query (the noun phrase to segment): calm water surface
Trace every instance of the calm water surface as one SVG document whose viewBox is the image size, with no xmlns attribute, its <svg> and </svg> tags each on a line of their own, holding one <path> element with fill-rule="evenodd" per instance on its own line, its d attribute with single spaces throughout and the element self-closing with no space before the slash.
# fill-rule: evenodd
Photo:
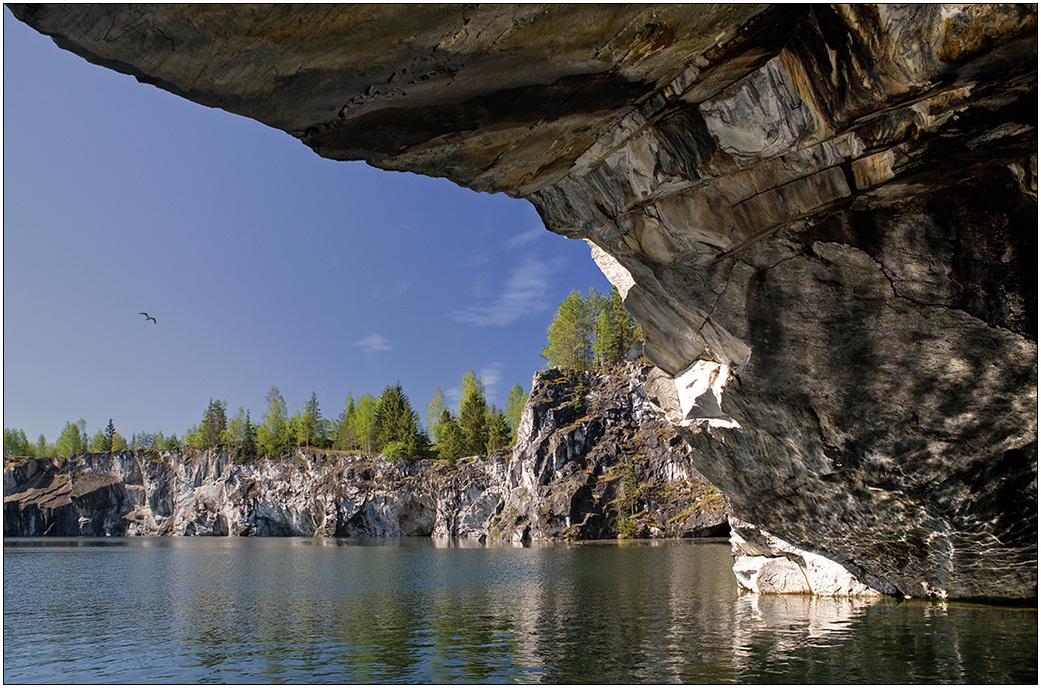
<svg viewBox="0 0 1041 688">
<path fill-rule="evenodd" d="M 889 600 L 841 600 L 738 594 L 726 544 L 687 541 L 518 548 L 437 547 L 429 540 L 395 540 L 366 543 L 325 539 L 144 538 L 136 539 L 4 540 L 4 682 L 60 683 L 325 682 L 773 683 L 1037 682 L 1037 610 Z"/>
</svg>

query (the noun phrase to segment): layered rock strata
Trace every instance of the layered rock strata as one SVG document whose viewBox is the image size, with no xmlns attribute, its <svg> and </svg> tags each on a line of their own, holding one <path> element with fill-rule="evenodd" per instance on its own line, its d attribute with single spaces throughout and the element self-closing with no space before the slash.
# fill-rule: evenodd
<svg viewBox="0 0 1041 688">
<path fill-rule="evenodd" d="M 882 581 L 904 595 L 948 597 L 1037 597 L 1037 281 L 1037 13 L 1034 5 L 933 5 L 183 6 L 10 6 L 15 15 L 83 57 L 204 104 L 249 116 L 293 134 L 321 155 L 444 177 L 479 191 L 500 191 L 532 201 L 551 231 L 585 240 L 643 328 L 647 356 L 660 371 L 650 397 L 695 450 L 699 469 L 730 498 L 744 534 L 736 544 L 742 571 L 756 559 L 782 568 L 805 552 L 821 553 L 868 583 Z"/>
<path fill-rule="evenodd" d="M 692 466 L 689 447 L 652 411 L 640 384 L 645 367 L 631 364 L 602 377 L 549 372 L 535 377 L 532 400 L 524 410 L 520 437 L 513 450 L 465 460 L 452 469 L 443 461 L 414 459 L 391 462 L 379 457 L 308 451 L 275 460 L 238 461 L 233 451 L 122 452 L 74 456 L 67 460 L 26 459 L 7 462 L 4 472 L 4 536 L 100 535 L 327 536 L 349 538 L 427 536 L 521 543 L 533 540 L 576 540 L 612 537 L 683 537 L 724 535 L 729 531 L 723 498 Z"/>
</svg>

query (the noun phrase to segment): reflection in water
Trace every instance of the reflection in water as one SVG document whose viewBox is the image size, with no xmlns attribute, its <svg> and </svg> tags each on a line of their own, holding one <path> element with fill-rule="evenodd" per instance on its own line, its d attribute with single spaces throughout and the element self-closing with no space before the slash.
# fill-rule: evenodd
<svg viewBox="0 0 1041 688">
<path fill-rule="evenodd" d="M 679 542 L 509 548 L 451 547 L 428 540 L 369 543 L 315 539 L 161 539 L 4 542 L 4 680 L 10 682 L 452 682 L 651 683 L 814 682 L 1037 682 L 1037 613 L 1033 610 L 905 601 L 738 594 L 726 544 Z"/>
</svg>

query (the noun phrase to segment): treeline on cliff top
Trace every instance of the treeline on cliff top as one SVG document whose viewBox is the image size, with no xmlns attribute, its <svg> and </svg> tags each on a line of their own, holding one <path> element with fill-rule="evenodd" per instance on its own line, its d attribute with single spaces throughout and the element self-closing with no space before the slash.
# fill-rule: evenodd
<svg viewBox="0 0 1041 688">
<path fill-rule="evenodd" d="M 108 452 L 126 450 L 171 450 L 183 447 L 232 449 L 239 460 L 282 456 L 298 448 L 378 453 L 391 460 L 403 457 L 436 457 L 453 463 L 461 457 L 488 454 L 513 445 L 528 393 L 517 383 L 510 389 L 504 410 L 487 403 L 481 378 L 468 369 L 460 382 L 461 397 L 457 413 L 449 407 L 441 390 L 436 389 L 422 422 L 399 382 L 386 388 L 378 397 L 366 394 L 356 399 L 348 394 L 342 411 L 335 420 L 323 417 L 316 394 L 290 415 L 284 398 L 273 385 L 266 396 L 267 410 L 260 423 L 254 423 L 249 410 L 242 407 L 229 419 L 226 400 L 210 401 L 199 424 L 188 429 L 181 438 L 161 432 L 134 432 L 129 440 L 117 431 L 112 419 L 93 436 L 88 436 L 86 421 L 67 422 L 53 445 L 41 434 L 34 445 L 21 429 L 3 429 L 3 457 L 65 457 L 88 452 Z M 587 294 L 574 291 L 560 303 L 547 330 L 548 342 L 541 353 L 548 367 L 582 371 L 624 360 L 641 337 L 639 327 L 625 309 L 615 287 L 605 296 L 591 288 Z"/>
</svg>

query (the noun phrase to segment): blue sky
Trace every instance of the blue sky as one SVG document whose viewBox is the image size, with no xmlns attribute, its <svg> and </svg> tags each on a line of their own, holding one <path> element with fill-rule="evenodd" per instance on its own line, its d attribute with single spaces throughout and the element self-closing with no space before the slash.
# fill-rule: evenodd
<svg viewBox="0 0 1041 688">
<path fill-rule="evenodd" d="M 573 289 L 610 289 L 584 244 L 548 233 L 530 203 L 498 195 L 478 194 L 442 180 L 322 159 L 290 136 L 247 119 L 192 103 L 86 62 L 16 20 L 4 9 L 3 107 L 4 427 L 23 429 L 32 442 L 42 433 L 53 443 L 65 422 L 84 418 L 92 435 L 112 418 L 121 434 L 158 430 L 179 435 L 200 420 L 210 399 L 225 399 L 232 414 L 241 405 L 257 420 L 264 414 L 266 390 L 277 385 L 292 412 L 316 391 L 324 417 L 336 418 L 348 393 L 376 395 L 399 380 L 421 417 L 438 386 L 453 404 L 463 372 L 471 368 L 484 380 L 490 402 L 502 407 L 514 382 L 529 390 L 554 307 Z M 154 315 L 158 323 L 146 322 L 139 310 Z"/>
</svg>

